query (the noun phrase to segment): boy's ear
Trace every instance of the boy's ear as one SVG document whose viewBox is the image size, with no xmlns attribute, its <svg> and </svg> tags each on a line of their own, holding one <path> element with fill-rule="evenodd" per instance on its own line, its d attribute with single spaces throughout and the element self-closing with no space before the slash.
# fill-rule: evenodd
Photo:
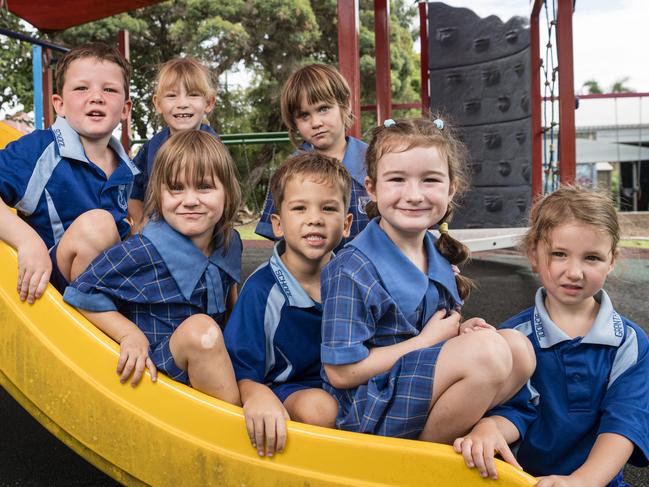
<svg viewBox="0 0 649 487">
<path fill-rule="evenodd" d="M 208 102 L 204 111 L 204 113 L 206 116 L 214 109 L 216 102 L 216 97 L 210 97 L 212 98 L 208 99 Z"/>
<path fill-rule="evenodd" d="M 57 94 L 53 94 L 51 99 L 52 103 L 53 106 L 58 116 L 62 116 L 63 117 L 65 116 L 63 99 L 61 95 Z"/>
<path fill-rule="evenodd" d="M 345 217 L 342 235 L 344 239 L 345 238 L 349 238 L 351 230 L 351 225 L 353 220 L 353 216 L 352 213 L 348 213 Z"/>
<path fill-rule="evenodd" d="M 374 184 L 369 177 L 370 176 L 366 176 L 364 183 L 366 191 L 368 195 L 373 202 L 377 201 L 376 197 L 375 186 Z"/>
<path fill-rule="evenodd" d="M 539 264 L 538 259 L 538 253 L 537 249 L 533 249 L 528 251 L 528 259 L 530 263 L 531 268 L 534 273 L 538 273 Z"/>
<path fill-rule="evenodd" d="M 160 114 L 161 112 L 161 110 L 159 106 L 159 100 L 157 95 L 153 95 L 152 100 L 156 113 Z"/>
<path fill-rule="evenodd" d="M 129 114 L 130 114 L 132 107 L 132 101 L 130 98 L 126 100 L 125 101 L 122 111 L 121 118 L 122 122 L 123 121 L 127 119 Z"/>
<path fill-rule="evenodd" d="M 271 223 L 274 236 L 279 239 L 284 237 L 284 233 L 281 224 L 281 220 L 279 214 L 275 213 L 274 213 L 272 214 L 271 215 Z"/>
</svg>

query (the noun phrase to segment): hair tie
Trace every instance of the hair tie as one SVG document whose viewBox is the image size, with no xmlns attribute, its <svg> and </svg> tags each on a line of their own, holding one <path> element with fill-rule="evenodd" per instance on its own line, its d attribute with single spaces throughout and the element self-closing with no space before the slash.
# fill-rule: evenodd
<svg viewBox="0 0 649 487">
<path fill-rule="evenodd" d="M 449 234 L 448 233 L 448 223 L 444 222 L 444 223 L 439 224 L 439 231 L 441 235 Z"/>
<path fill-rule="evenodd" d="M 388 128 L 393 126 L 397 124 L 396 123 L 393 119 L 386 119 L 383 124 L 385 128 Z"/>
<path fill-rule="evenodd" d="M 438 118 L 432 121 L 439 130 L 443 130 L 445 125 L 444 121 L 441 119 Z"/>
</svg>

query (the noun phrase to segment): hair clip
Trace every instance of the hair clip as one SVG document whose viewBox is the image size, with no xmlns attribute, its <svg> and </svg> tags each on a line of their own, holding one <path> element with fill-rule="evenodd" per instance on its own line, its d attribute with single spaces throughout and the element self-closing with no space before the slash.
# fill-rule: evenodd
<svg viewBox="0 0 649 487">
<path fill-rule="evenodd" d="M 440 235 L 448 234 L 448 223 L 444 222 L 444 223 L 439 224 L 439 229 Z"/>
<path fill-rule="evenodd" d="M 445 125 L 444 121 L 441 119 L 438 118 L 432 121 L 439 130 L 443 130 Z"/>
<path fill-rule="evenodd" d="M 396 123 L 393 119 L 386 119 L 383 124 L 385 128 L 388 128 L 393 126 L 397 124 Z"/>
</svg>

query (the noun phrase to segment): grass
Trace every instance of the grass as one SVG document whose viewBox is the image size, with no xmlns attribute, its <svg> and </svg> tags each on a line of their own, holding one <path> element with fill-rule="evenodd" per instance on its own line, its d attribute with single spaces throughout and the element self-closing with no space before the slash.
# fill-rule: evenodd
<svg viewBox="0 0 649 487">
<path fill-rule="evenodd" d="M 264 237 L 257 235 L 254 231 L 257 224 L 258 220 L 254 220 L 251 222 L 243 225 L 235 226 L 235 230 L 239 232 L 242 240 L 266 240 Z"/>
<path fill-rule="evenodd" d="M 624 240 L 624 239 L 620 241 L 620 246 L 623 247 L 628 248 L 649 249 L 649 240 Z"/>
</svg>

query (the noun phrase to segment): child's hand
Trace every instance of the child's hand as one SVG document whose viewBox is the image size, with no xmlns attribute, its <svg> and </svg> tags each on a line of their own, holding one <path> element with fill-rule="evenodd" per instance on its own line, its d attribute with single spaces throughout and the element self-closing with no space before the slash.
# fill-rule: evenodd
<svg viewBox="0 0 649 487">
<path fill-rule="evenodd" d="M 463 437 L 457 438 L 454 442 L 453 447 L 456 452 L 463 455 L 466 465 L 470 468 L 477 468 L 482 478 L 490 477 L 497 480 L 497 474 L 494 457 L 495 453 L 500 453 L 501 457 L 508 463 L 520 469 L 523 469 L 516 460 L 509 447 L 505 438 L 494 422 L 488 418 L 485 418 L 476 424 L 470 433 Z"/>
<path fill-rule="evenodd" d="M 243 409 L 248 434 L 253 447 L 257 449 L 258 455 L 271 457 L 275 452 L 279 453 L 283 451 L 287 439 L 286 422 L 290 416 L 280 401 L 270 389 L 266 387 L 266 391 L 259 391 L 244 402 Z"/>
<path fill-rule="evenodd" d="M 131 385 L 134 387 L 139 383 L 143 376 L 145 367 L 149 370 L 152 382 L 156 382 L 157 378 L 157 370 L 153 362 L 149 357 L 149 341 L 141 331 L 137 330 L 124 335 L 120 340 L 120 355 L 117 366 L 117 372 L 120 376 L 120 382 L 124 384 L 132 373 Z"/>
<path fill-rule="evenodd" d="M 30 240 L 17 247 L 18 257 L 18 274 L 17 289 L 21 301 L 26 301 L 31 304 L 43 294 L 48 284 L 52 269 L 52 265 L 47 248 L 40 238 Z"/>
<path fill-rule="evenodd" d="M 434 313 L 418 335 L 418 339 L 423 342 L 421 346 L 426 347 L 432 346 L 444 340 L 457 336 L 459 330 L 460 314 L 456 311 L 452 311 L 449 315 L 445 317 L 446 311 L 442 309 Z"/>
<path fill-rule="evenodd" d="M 573 475 L 569 476 L 551 475 L 552 476 L 538 477 L 539 482 L 536 485 L 536 487 L 588 487 L 588 485 L 592 485 L 582 479 L 578 478 Z"/>
<path fill-rule="evenodd" d="M 459 334 L 469 333 L 480 330 L 484 329 L 496 331 L 495 327 L 489 324 L 482 318 L 475 317 L 467 320 L 460 324 L 459 329 Z"/>
</svg>

